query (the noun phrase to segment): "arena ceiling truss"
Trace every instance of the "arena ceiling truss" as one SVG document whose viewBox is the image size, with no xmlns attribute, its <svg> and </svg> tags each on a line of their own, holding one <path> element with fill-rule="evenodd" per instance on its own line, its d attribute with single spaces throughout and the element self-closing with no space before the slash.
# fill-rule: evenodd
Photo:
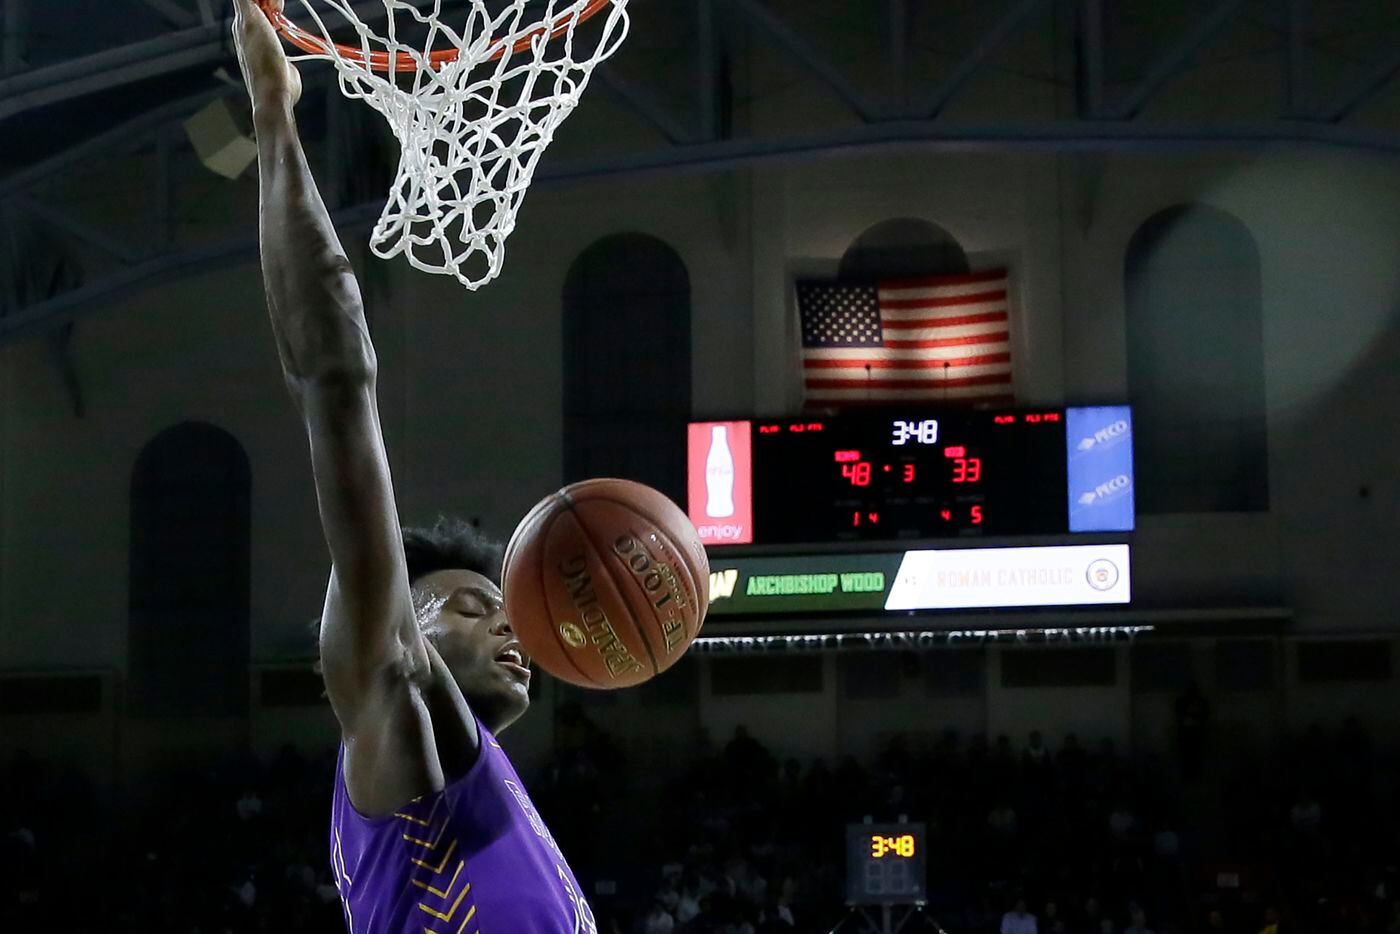
<svg viewBox="0 0 1400 934">
<path fill-rule="evenodd" d="M 628 70 L 629 49 L 595 75 L 617 106 L 636 120 L 644 143 L 546 154 L 535 184 L 555 185 L 644 172 L 720 171 L 818 154 L 904 149 L 1068 152 L 1248 150 L 1271 146 L 1328 146 L 1390 154 L 1400 152 L 1400 128 L 1366 117 L 1364 108 L 1387 92 L 1400 70 L 1400 41 L 1373 42 L 1360 52 L 1340 38 L 1334 6 L 1362 7 L 1400 30 L 1384 0 L 1198 0 L 1179 5 L 1190 14 L 1159 24 L 1150 47 L 1125 48 L 1118 0 L 961 0 L 937 5 L 942 12 L 976 10 L 976 28 L 941 50 L 933 67 L 916 23 L 927 20 L 933 7 L 917 0 L 803 4 L 792 0 L 632 0 L 638 57 L 668 62 L 673 79 L 668 87 Z M 257 255 L 253 229 L 217 241 L 185 242 L 175 222 L 182 193 L 171 177 L 174 161 L 193 157 L 180 124 L 213 101 L 242 98 L 228 36 L 225 0 L 108 0 L 111 6 L 141 8 L 150 33 L 123 44 L 30 65 L 30 39 L 41 12 L 52 27 L 53 7 L 38 0 L 5 0 L 0 68 L 0 141 L 17 138 L 35 119 L 120 93 L 145 94 L 145 107 L 107 122 L 83 117 L 88 135 L 13 162 L 0 178 L 0 210 L 91 256 L 82 275 L 50 289 L 0 288 L 0 344 L 48 334 L 66 383 L 77 384 L 65 355 L 74 320 L 155 285 Z M 144 241 L 114 233 L 49 191 L 66 173 L 137 151 L 149 154 L 152 176 Z M 1053 28 L 1065 34 L 1042 78 L 1064 102 L 1052 117 L 979 112 L 967 102 L 978 82 L 1007 67 L 1007 48 Z M 1248 54 L 1269 63 L 1269 90 L 1238 107 L 1182 118 L 1177 98 L 1201 95 L 1202 63 L 1243 30 Z M 759 98 L 775 69 L 835 101 L 831 125 L 786 129 L 735 118 L 735 102 Z M 346 229 L 368 227 L 381 209 L 369 191 L 358 204 L 332 170 L 350 161 L 352 134 L 328 132 L 308 145 L 328 176 L 327 193 L 337 223 Z M 854 15 L 879 44 L 880 82 L 813 33 L 816 8 L 833 10 L 850 32 Z M 339 96 L 328 68 L 310 68 L 303 110 L 320 94 L 333 116 Z M 368 22 L 385 14 L 381 0 L 361 0 L 356 11 Z M 163 78 L 183 89 L 174 96 Z"/>
</svg>

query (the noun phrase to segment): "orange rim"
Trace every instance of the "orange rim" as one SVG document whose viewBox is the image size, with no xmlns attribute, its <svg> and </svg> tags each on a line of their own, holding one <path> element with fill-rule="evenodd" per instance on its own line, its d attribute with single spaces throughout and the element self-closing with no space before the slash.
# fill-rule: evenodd
<svg viewBox="0 0 1400 934">
<path fill-rule="evenodd" d="M 282 12 L 273 10 L 270 5 L 273 0 L 255 0 L 287 42 L 312 55 L 334 55 L 351 62 L 366 66 L 375 72 L 417 71 L 420 65 L 414 57 L 405 52 L 371 51 L 367 56 L 363 48 L 328 42 L 322 37 L 295 24 Z M 528 50 L 536 37 L 546 32 L 551 40 L 567 31 L 574 20 L 574 14 L 563 14 L 548 23 L 542 22 L 523 35 L 509 47 L 514 55 Z M 460 49 L 448 49 L 428 53 L 428 62 L 435 68 L 457 61 L 461 54 Z M 591 0 L 578 15 L 577 21 L 581 23 L 595 15 L 615 0 Z M 506 53 L 506 40 L 499 40 L 483 61 L 494 61 Z"/>
</svg>

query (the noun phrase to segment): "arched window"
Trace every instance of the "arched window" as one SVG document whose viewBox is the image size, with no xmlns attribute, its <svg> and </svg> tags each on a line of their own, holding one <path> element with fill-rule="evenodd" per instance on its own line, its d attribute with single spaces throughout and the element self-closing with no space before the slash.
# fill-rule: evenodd
<svg viewBox="0 0 1400 934">
<path fill-rule="evenodd" d="M 682 501 L 685 487 L 684 424 L 691 413 L 691 304 L 688 271 L 678 254 L 665 242 L 644 234 L 630 233 L 609 236 L 586 248 L 569 269 L 563 293 L 563 396 L 565 482 L 600 476 L 615 476 L 647 483 Z"/>
<path fill-rule="evenodd" d="M 1254 237 L 1240 220 L 1214 207 L 1191 203 L 1163 210 L 1143 223 L 1128 244 L 1125 267 L 1129 388 L 1135 410 L 1136 504 L 1143 514 L 1267 510 L 1268 485 L 1260 262 Z"/>
<path fill-rule="evenodd" d="M 189 421 L 164 431 L 146 445 L 137 460 L 131 482 L 131 534 L 129 554 L 129 697 L 132 714 L 139 716 L 239 716 L 247 713 L 250 639 L 250 465 L 241 444 L 228 433 L 212 425 Z"/>
<path fill-rule="evenodd" d="M 838 277 L 842 279 L 873 279 L 908 278 L 966 274 L 970 269 L 966 254 L 956 239 L 940 226 L 925 220 L 913 218 L 898 218 L 876 224 L 862 233 L 846 251 L 840 262 Z"/>
</svg>

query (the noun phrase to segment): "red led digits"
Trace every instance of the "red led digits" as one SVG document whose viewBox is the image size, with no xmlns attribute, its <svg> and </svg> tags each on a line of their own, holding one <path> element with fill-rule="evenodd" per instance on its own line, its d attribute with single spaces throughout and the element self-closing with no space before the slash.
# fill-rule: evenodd
<svg viewBox="0 0 1400 934">
<path fill-rule="evenodd" d="M 970 515 L 970 520 L 972 525 L 979 526 L 984 523 L 983 507 L 979 505 L 971 506 Z"/>
<path fill-rule="evenodd" d="M 945 457 L 950 459 L 957 458 L 962 458 L 966 456 L 966 448 L 963 446 L 950 446 L 944 450 Z"/>
<path fill-rule="evenodd" d="M 839 463 L 844 463 L 853 462 L 861 460 L 861 453 L 857 450 L 839 450 L 835 452 L 835 461 Z"/>
<path fill-rule="evenodd" d="M 916 465 L 912 464 L 904 464 L 903 469 L 902 482 L 906 484 L 911 484 L 915 482 L 916 472 Z"/>
<path fill-rule="evenodd" d="M 952 482 L 956 484 L 965 484 L 976 483 L 980 481 L 982 472 L 982 460 L 978 458 L 955 458 L 953 464 Z"/>
<path fill-rule="evenodd" d="M 872 464 L 867 461 L 858 461 L 858 462 L 842 464 L 841 471 L 842 476 L 850 481 L 851 485 L 855 487 L 867 487 L 871 485 L 872 477 Z"/>
</svg>

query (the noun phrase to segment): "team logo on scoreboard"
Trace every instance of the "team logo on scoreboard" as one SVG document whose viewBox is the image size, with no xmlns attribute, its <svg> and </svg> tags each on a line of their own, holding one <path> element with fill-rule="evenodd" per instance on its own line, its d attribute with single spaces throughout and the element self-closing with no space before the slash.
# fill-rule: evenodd
<svg viewBox="0 0 1400 934">
<path fill-rule="evenodd" d="M 1093 561 L 1088 567 L 1086 575 L 1089 585 L 1099 591 L 1109 591 L 1117 584 L 1120 576 L 1119 568 L 1109 559 L 1100 558 Z"/>
<path fill-rule="evenodd" d="M 729 569 L 720 571 L 711 571 L 709 583 L 709 598 L 711 602 L 732 597 L 739 577 L 739 569 Z"/>
</svg>

